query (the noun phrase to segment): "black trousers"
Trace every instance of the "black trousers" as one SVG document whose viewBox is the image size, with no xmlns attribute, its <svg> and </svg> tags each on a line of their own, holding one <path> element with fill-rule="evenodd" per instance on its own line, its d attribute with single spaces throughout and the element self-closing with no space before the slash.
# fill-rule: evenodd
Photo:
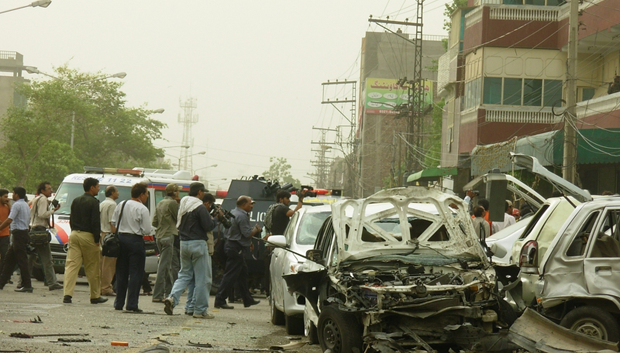
<svg viewBox="0 0 620 353">
<path fill-rule="evenodd" d="M 116 265 L 116 281 L 117 295 L 114 304 L 115 309 L 121 310 L 125 304 L 126 300 L 126 310 L 133 310 L 138 309 L 138 305 L 140 289 L 144 274 L 145 264 L 145 245 L 142 236 L 133 234 L 119 233 L 120 253 Z"/>
<path fill-rule="evenodd" d="M 235 295 L 243 299 L 244 306 L 248 306 L 254 301 L 248 289 L 248 269 L 243 254 L 247 249 L 237 242 L 227 240 L 225 244 L 224 249 L 227 258 L 226 262 L 225 271 L 213 305 L 218 306 L 226 304 L 226 300 L 234 286 L 238 289 L 239 293 L 235 292 Z"/>
<path fill-rule="evenodd" d="M 2 267 L 7 255 L 9 249 L 10 243 L 10 235 L 8 236 L 1 236 L 0 239 L 0 271 L 2 271 Z"/>
<path fill-rule="evenodd" d="M 30 274 L 28 267 L 28 263 L 27 246 L 30 240 L 28 230 L 12 230 L 13 242 L 9 248 L 7 254 L 6 259 L 3 261 L 2 270 L 0 274 L 0 287 L 4 287 L 9 280 L 14 270 L 16 265 L 19 267 L 21 275 L 21 286 L 28 288 L 32 287 Z"/>
</svg>

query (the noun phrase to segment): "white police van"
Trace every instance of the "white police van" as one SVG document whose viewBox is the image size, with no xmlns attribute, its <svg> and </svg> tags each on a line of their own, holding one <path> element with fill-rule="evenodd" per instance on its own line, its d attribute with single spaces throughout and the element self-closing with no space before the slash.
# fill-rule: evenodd
<svg viewBox="0 0 620 353">
<path fill-rule="evenodd" d="M 96 197 L 101 203 L 105 198 L 105 190 L 108 185 L 115 185 L 120 193 L 116 203 L 132 198 L 130 192 L 133 185 L 140 182 L 145 182 L 148 186 L 149 196 L 146 205 L 149 210 L 152 220 L 156 206 L 165 196 L 165 187 L 170 183 L 175 183 L 181 188 L 180 197 L 188 195 L 190 183 L 195 182 L 188 171 L 161 170 L 140 168 L 128 169 L 89 167 L 84 167 L 84 173 L 71 174 L 65 177 L 54 197 L 62 206 L 54 213 L 54 235 L 50 243 L 55 271 L 59 273 L 64 273 L 65 264 L 69 238 L 71 232 L 70 225 L 70 219 L 71 205 L 74 199 L 84 194 L 83 185 L 84 179 L 91 177 L 100 180 L 100 191 Z M 145 268 L 146 273 L 157 273 L 157 257 L 158 253 L 153 234 L 144 236 L 147 257 Z M 33 271 L 36 278 L 37 271 Z"/>
</svg>

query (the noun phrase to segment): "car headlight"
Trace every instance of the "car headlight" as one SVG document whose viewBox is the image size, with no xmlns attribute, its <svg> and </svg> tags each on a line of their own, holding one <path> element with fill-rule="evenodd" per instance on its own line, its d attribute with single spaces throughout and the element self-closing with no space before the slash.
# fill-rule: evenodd
<svg viewBox="0 0 620 353">
<path fill-rule="evenodd" d="M 298 272 L 302 267 L 302 264 L 298 263 L 292 263 L 290 266 L 290 270 L 292 274 L 294 274 Z"/>
</svg>

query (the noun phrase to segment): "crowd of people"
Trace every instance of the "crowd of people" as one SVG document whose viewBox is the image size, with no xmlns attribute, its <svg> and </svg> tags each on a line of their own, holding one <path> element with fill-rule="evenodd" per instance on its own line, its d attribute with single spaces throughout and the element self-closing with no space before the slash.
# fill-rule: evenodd
<svg viewBox="0 0 620 353">
<path fill-rule="evenodd" d="M 464 200 L 468 207 L 476 232 L 480 239 L 484 239 L 514 224 L 523 217 L 526 217 L 532 214 L 531 206 L 526 203 L 522 205 L 520 209 L 513 207 L 512 201 L 508 200 L 505 201 L 504 206 L 503 221 L 493 221 L 489 220 L 489 210 L 490 204 L 488 200 L 483 198 L 478 198 L 476 206 L 474 204 L 474 200 L 479 194 L 474 190 L 467 190 Z"/>
<path fill-rule="evenodd" d="M 115 186 L 108 186 L 105 191 L 106 199 L 100 203 L 97 197 L 100 191 L 99 180 L 87 177 L 83 183 L 84 194 L 74 199 L 71 205 L 70 223 L 71 231 L 68 246 L 63 286 L 57 282 L 49 243 L 53 229 L 53 214 L 61 205 L 49 201 L 53 191 L 49 181 L 40 184 L 36 196 L 28 205 L 25 188 L 13 187 L 13 205 L 9 206 L 8 189 L 0 189 L 0 290 L 12 282 L 11 277 L 17 267 L 21 279 L 15 291 L 33 293 L 31 276 L 33 259 L 40 257 L 46 285 L 49 290 L 64 289 L 63 303 L 72 303 L 77 279 L 82 265 L 89 285 L 91 304 L 106 303 L 109 296 L 115 296 L 114 309 L 140 313 L 139 300 L 140 287 L 143 283 L 146 254 L 143 236 L 152 234 L 155 227 L 155 237 L 160 256 L 152 301 L 164 304 L 164 311 L 170 315 L 179 303 L 182 293 L 187 291 L 185 314 L 204 319 L 213 318 L 208 302 L 212 279 L 211 257 L 214 251 L 213 231 L 223 215 L 221 209 L 211 213 L 216 200 L 200 182 L 191 183 L 188 196 L 179 198 L 180 187 L 173 183 L 166 186 L 166 197 L 157 204 L 152 220 L 145 203 L 150 195 L 146 183 L 137 183 L 131 187 L 131 199 L 117 203 L 119 192 Z M 215 308 L 234 309 L 227 302 L 234 287 L 236 297 L 243 298 L 244 308 L 258 304 L 247 287 L 247 266 L 243 255 L 251 248 L 251 238 L 262 232 L 260 226 L 251 227 L 249 214 L 255 203 L 249 196 L 240 196 L 233 214 L 232 225 L 226 234 L 224 249 L 226 260 L 225 273 L 215 299 Z M 101 241 L 110 233 L 118 237 L 119 249 L 118 257 L 102 256 Z M 44 231 L 50 237 L 46 242 L 33 244 L 33 230 Z"/>
</svg>

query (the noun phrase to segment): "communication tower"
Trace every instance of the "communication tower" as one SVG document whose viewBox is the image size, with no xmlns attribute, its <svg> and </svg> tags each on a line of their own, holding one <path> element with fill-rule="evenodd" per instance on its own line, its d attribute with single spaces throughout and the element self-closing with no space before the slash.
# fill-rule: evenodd
<svg viewBox="0 0 620 353">
<path fill-rule="evenodd" d="M 192 126 L 198 122 L 198 114 L 193 111 L 197 108 L 197 102 L 196 98 L 190 97 L 183 101 L 180 98 L 180 106 L 183 112 L 178 114 L 178 122 L 183 125 L 183 135 L 182 146 L 190 146 L 190 148 L 184 148 L 181 153 L 179 169 L 184 170 L 193 170 L 193 165 L 191 157 L 192 155 L 193 142 L 192 131 Z"/>
</svg>

